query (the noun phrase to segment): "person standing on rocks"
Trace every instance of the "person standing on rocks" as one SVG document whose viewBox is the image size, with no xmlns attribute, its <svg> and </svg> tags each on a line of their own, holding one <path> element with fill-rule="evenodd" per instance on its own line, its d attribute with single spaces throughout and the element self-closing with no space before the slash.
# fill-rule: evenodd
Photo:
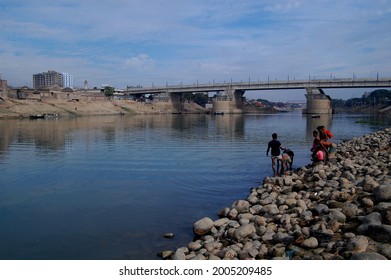
<svg viewBox="0 0 391 280">
<path fill-rule="evenodd" d="M 294 152 L 288 148 L 285 148 L 283 151 L 283 153 L 287 154 L 289 156 L 290 160 L 291 161 L 287 161 L 287 162 L 289 166 L 289 170 L 292 171 L 293 166 Z M 284 159 L 284 154 L 283 157 Z"/>
<path fill-rule="evenodd" d="M 269 156 L 269 151 L 271 151 L 272 168 L 274 175 L 275 176 L 276 176 L 279 170 L 279 162 L 278 158 L 280 155 L 280 149 L 282 150 L 286 148 L 282 147 L 280 141 L 277 140 L 277 133 L 273 133 L 272 136 L 272 140 L 268 142 L 268 147 L 266 152 L 266 156 Z M 277 170 L 276 170 L 275 166 L 277 162 Z"/>
</svg>

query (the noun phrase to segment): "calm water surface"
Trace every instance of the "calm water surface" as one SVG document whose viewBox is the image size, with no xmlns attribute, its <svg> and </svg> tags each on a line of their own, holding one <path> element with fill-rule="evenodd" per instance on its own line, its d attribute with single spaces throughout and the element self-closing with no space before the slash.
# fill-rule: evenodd
<svg viewBox="0 0 391 280">
<path fill-rule="evenodd" d="M 295 151 L 295 168 L 309 163 L 309 149 L 312 143 L 312 130 L 322 123 L 331 129 L 337 142 L 389 127 L 391 122 L 367 115 L 335 115 L 331 118 L 311 119 L 300 112 L 268 115 L 172 115 L 36 120 L 0 120 L 0 259 L 159 259 L 157 252 L 186 245 L 193 239 L 192 224 L 205 215 L 217 220 L 216 211 L 232 204 L 235 200 L 246 198 L 251 187 L 260 185 L 264 177 L 271 175 L 270 159 L 265 154 L 272 132 L 278 133 L 280 142 Z M 176 234 L 174 239 L 166 240 L 161 235 L 170 232 Z"/>
</svg>

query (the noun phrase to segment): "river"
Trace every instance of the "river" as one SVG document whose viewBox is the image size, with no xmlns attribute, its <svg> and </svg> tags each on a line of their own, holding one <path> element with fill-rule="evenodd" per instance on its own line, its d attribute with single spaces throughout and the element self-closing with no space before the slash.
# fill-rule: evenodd
<svg viewBox="0 0 391 280">
<path fill-rule="evenodd" d="M 235 200 L 246 198 L 251 188 L 260 185 L 264 177 L 272 175 L 270 160 L 265 154 L 272 133 L 276 132 L 281 143 L 295 152 L 294 168 L 311 163 L 309 157 L 313 130 L 322 123 L 333 132 L 335 143 L 391 126 L 389 120 L 370 115 L 337 114 L 329 117 L 323 116 L 318 120 L 297 112 L 276 114 L 260 115 L 151 115 L 90 117 L 68 119 L 18 120 L 0 120 L 0 259 L 63 259 L 78 260 L 159 259 L 156 253 L 186 245 L 193 239 L 192 226 L 195 221 L 206 216 L 216 219 L 218 210 L 231 205 Z M 170 232 L 176 236 L 172 239 L 164 239 L 163 235 Z"/>
</svg>

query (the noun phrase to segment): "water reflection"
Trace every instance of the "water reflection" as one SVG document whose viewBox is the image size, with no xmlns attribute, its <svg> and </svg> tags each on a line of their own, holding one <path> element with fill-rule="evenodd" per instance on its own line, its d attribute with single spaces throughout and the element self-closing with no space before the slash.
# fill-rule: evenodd
<svg viewBox="0 0 391 280">
<path fill-rule="evenodd" d="M 230 206 L 235 200 L 247 197 L 250 188 L 261 184 L 264 177 L 271 175 L 270 160 L 265 154 L 272 133 L 277 132 L 282 143 L 295 151 L 295 167 L 309 163 L 309 150 L 312 143 L 312 131 L 319 124 L 331 127 L 337 141 L 344 137 L 358 136 L 381 128 L 383 124 L 375 126 L 367 124 L 365 117 L 337 115 L 330 119 L 312 120 L 296 112 L 273 115 L 145 115 L 43 120 L 0 120 L 0 163 L 3 171 L 0 183 L 0 240 L 4 241 L 0 247 L 0 259 L 157 259 L 156 252 L 185 245 L 192 240 L 192 223 L 205 216 L 216 218 L 216 212 L 223 207 Z M 165 232 L 175 232 L 175 238 L 169 241 L 162 238 Z"/>
<path fill-rule="evenodd" d="M 318 129 L 317 128 L 317 127 L 322 125 L 327 129 L 333 130 L 332 129 L 332 115 L 330 114 L 320 114 L 319 117 L 314 117 L 311 115 L 306 115 L 305 114 L 307 123 L 306 137 L 307 141 L 312 140 L 313 140 L 313 131 Z"/>
</svg>

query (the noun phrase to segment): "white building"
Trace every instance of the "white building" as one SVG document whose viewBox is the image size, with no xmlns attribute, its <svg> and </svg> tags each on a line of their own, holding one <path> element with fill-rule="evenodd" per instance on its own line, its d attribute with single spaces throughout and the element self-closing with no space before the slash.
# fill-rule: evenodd
<svg viewBox="0 0 391 280">
<path fill-rule="evenodd" d="M 62 73 L 61 76 L 61 85 L 62 87 L 66 87 L 73 88 L 73 75 L 66 73 Z"/>
</svg>

